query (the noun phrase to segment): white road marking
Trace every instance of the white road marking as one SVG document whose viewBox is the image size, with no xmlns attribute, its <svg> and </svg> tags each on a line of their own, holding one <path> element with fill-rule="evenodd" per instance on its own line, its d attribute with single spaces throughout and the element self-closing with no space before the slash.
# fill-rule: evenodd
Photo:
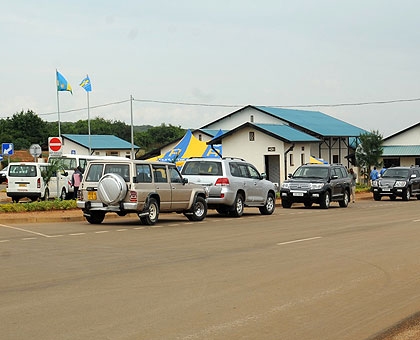
<svg viewBox="0 0 420 340">
<path fill-rule="evenodd" d="M 74 233 L 72 234 L 68 234 L 71 236 L 75 236 L 84 235 L 87 233 Z"/>
<path fill-rule="evenodd" d="M 11 240 L 0 240 L 0 244 L 1 243 L 9 242 Z"/>
<path fill-rule="evenodd" d="M 28 238 L 24 238 L 21 240 L 34 240 L 38 238 L 35 237 L 32 237 Z"/>
<path fill-rule="evenodd" d="M 420 219 L 416 220 L 413 220 L 413 222 L 420 222 Z"/>
<path fill-rule="evenodd" d="M 128 229 L 119 229 L 115 231 L 119 232 L 128 231 L 126 230 Z"/>
<path fill-rule="evenodd" d="M 152 228 L 161 228 L 165 226 L 162 225 L 155 225 L 157 226 L 152 226 Z"/>
<path fill-rule="evenodd" d="M 51 238 L 63 237 L 65 235 L 50 235 L 52 236 L 48 236 Z"/>
<path fill-rule="evenodd" d="M 144 227 L 135 227 L 137 228 L 132 228 L 136 230 L 142 230 L 146 228 Z"/>
<path fill-rule="evenodd" d="M 302 239 L 290 241 L 287 242 L 277 243 L 277 245 L 285 245 L 295 243 L 308 241 L 323 238 L 321 237 L 314 237 L 310 238 Z"/>
<path fill-rule="evenodd" d="M 103 233 L 107 233 L 110 231 L 97 231 L 94 233 L 99 234 Z"/>
<path fill-rule="evenodd" d="M 6 225 L 0 224 L 1 228 L 2 227 L 8 228 L 21 231 L 37 235 L 42 236 L 47 238 L 51 237 L 51 236 L 36 232 L 20 228 L 16 227 L 14 227 Z"/>
<path fill-rule="evenodd" d="M 179 226 L 179 224 L 171 224 L 167 226 L 174 227 L 175 226 Z"/>
</svg>

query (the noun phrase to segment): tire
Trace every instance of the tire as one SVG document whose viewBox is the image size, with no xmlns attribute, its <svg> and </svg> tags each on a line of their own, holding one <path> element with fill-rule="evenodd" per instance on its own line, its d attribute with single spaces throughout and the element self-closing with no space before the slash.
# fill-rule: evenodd
<svg viewBox="0 0 420 340">
<path fill-rule="evenodd" d="M 67 196 L 67 194 L 65 188 L 62 188 L 61 195 L 60 193 L 59 199 L 63 201 L 64 200 L 66 200 Z"/>
<path fill-rule="evenodd" d="M 323 196 L 322 202 L 320 204 L 321 208 L 326 209 L 328 209 L 330 205 L 331 201 L 330 194 L 327 190 Z"/>
<path fill-rule="evenodd" d="M 292 204 L 291 202 L 286 200 L 282 200 L 282 207 L 285 208 L 291 208 Z"/>
<path fill-rule="evenodd" d="M 101 211 L 93 211 L 89 212 L 90 216 L 85 216 L 86 219 L 89 223 L 94 224 L 100 224 L 103 222 L 105 215 L 105 213 Z"/>
<path fill-rule="evenodd" d="M 236 217 L 240 217 L 243 215 L 244 205 L 244 200 L 242 194 L 238 193 L 235 199 L 233 206 L 233 210 L 230 211 L 230 216 Z"/>
<path fill-rule="evenodd" d="M 306 208 L 311 208 L 313 203 L 311 202 L 304 202 L 305 209 Z"/>
<path fill-rule="evenodd" d="M 346 208 L 348 206 L 350 198 L 349 197 L 349 192 L 346 190 L 344 194 L 344 196 L 343 200 L 339 201 L 340 208 L 341 207 Z"/>
<path fill-rule="evenodd" d="M 47 189 L 46 188 L 43 199 L 44 201 L 48 201 L 49 199 L 49 190 Z"/>
<path fill-rule="evenodd" d="M 142 224 L 147 225 L 153 225 L 158 221 L 159 211 L 159 206 L 155 198 L 150 198 L 149 205 L 149 212 L 147 216 L 140 216 L 140 220 Z"/>
<path fill-rule="evenodd" d="M 12 202 L 17 203 L 18 203 L 20 198 L 14 196 L 10 197 L 12 198 Z"/>
<path fill-rule="evenodd" d="M 196 201 L 195 201 L 192 208 L 193 210 L 192 215 L 191 213 L 187 214 L 183 214 L 191 221 L 201 221 L 206 217 L 207 213 L 207 204 L 206 200 L 202 197 L 197 196 Z"/>
<path fill-rule="evenodd" d="M 271 193 L 269 193 L 267 197 L 267 198 L 266 202 L 264 206 L 259 208 L 260 213 L 263 215 L 270 215 L 274 212 L 275 208 L 275 198 L 273 194 Z"/>
<path fill-rule="evenodd" d="M 224 216 L 228 216 L 229 214 L 229 209 L 227 207 L 223 207 L 221 208 L 216 208 L 216 210 L 220 215 Z"/>
<path fill-rule="evenodd" d="M 403 201 L 409 201 L 411 197 L 411 190 L 409 186 L 405 191 L 403 195 Z"/>
<path fill-rule="evenodd" d="M 391 195 L 393 196 L 390 196 L 390 200 L 393 201 L 395 201 L 397 197 L 395 195 Z"/>
<path fill-rule="evenodd" d="M 418 195 L 416 196 L 419 201 L 420 199 L 420 195 Z"/>
<path fill-rule="evenodd" d="M 374 198 L 375 201 L 380 201 L 381 200 L 381 196 L 378 194 L 374 194 L 373 198 Z M 395 197 L 394 195 L 393 197 Z M 395 201 L 395 198 L 394 199 Z"/>
</svg>

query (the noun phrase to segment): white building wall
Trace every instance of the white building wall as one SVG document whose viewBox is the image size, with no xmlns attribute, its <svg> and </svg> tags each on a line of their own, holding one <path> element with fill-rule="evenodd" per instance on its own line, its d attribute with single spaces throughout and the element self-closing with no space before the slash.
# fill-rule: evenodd
<svg viewBox="0 0 420 340">
<path fill-rule="evenodd" d="M 312 143 L 311 150 L 311 155 L 317 158 L 321 158 L 325 161 L 329 163 L 329 149 L 327 145 L 328 144 L 323 143 L 321 146 L 321 157 L 319 155 L 319 143 Z M 340 163 L 346 166 L 347 166 L 348 162 L 346 158 L 345 158 L 348 154 L 348 149 L 346 145 L 342 139 L 341 144 L 341 159 L 339 156 L 338 160 L 338 163 Z M 340 155 L 340 148 L 338 140 L 335 143 L 335 145 L 333 141 L 333 146 L 331 152 L 331 163 L 333 163 L 334 157 L 334 155 L 338 156 Z"/>
<path fill-rule="evenodd" d="M 266 113 L 260 111 L 253 108 L 247 108 L 230 116 L 227 116 L 220 120 L 206 127 L 206 129 L 211 129 L 220 130 L 218 129 L 226 130 L 230 130 L 235 128 L 241 125 L 246 122 L 251 122 L 251 117 L 253 115 L 254 123 L 267 124 L 284 124 L 288 125 L 287 123 Z"/>
<path fill-rule="evenodd" d="M 208 135 L 204 133 L 199 131 L 195 131 L 194 133 L 193 131 L 193 136 L 198 140 L 200 140 L 200 135 L 201 137 L 201 141 L 206 142 L 207 142 L 213 138 L 214 137 L 208 136 Z"/>
<path fill-rule="evenodd" d="M 410 129 L 404 132 L 385 141 L 384 141 L 383 145 L 385 146 L 396 145 L 420 145 L 420 126 L 418 126 Z"/>
<path fill-rule="evenodd" d="M 63 151 L 63 154 L 71 154 L 73 149 L 76 153 L 76 154 L 83 155 L 89 155 L 89 149 L 82 146 L 72 141 L 65 138 L 63 138 L 63 143 L 62 147 Z"/>
</svg>

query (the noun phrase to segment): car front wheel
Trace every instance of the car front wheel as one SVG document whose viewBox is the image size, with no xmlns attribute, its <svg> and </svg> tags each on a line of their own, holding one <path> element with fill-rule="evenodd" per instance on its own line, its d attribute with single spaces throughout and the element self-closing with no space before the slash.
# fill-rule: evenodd
<svg viewBox="0 0 420 340">
<path fill-rule="evenodd" d="M 339 203 L 340 207 L 347 207 L 349 203 L 349 195 L 348 191 L 345 191 L 344 195 L 343 200 L 342 199 Z"/>
<path fill-rule="evenodd" d="M 409 201 L 411 197 L 411 191 L 409 187 L 405 190 L 403 197 L 404 202 L 405 201 Z"/>
<path fill-rule="evenodd" d="M 327 193 L 326 191 L 323 197 L 323 199 L 320 205 L 322 209 L 328 209 L 330 205 L 330 194 L 327 190 Z"/>
</svg>

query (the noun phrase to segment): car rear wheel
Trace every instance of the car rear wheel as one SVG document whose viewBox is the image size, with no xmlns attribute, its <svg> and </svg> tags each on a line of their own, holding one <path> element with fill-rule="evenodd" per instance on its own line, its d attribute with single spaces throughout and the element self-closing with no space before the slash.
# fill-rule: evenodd
<svg viewBox="0 0 420 340">
<path fill-rule="evenodd" d="M 67 196 L 65 188 L 62 188 L 62 190 L 59 198 L 61 199 L 59 200 L 65 200 Z"/>
<path fill-rule="evenodd" d="M 274 212 L 275 208 L 275 199 L 273 194 L 271 193 L 269 193 L 267 197 L 267 198 L 266 202 L 264 206 L 259 208 L 260 213 L 264 215 L 270 215 Z"/>
<path fill-rule="evenodd" d="M 19 202 L 19 198 L 14 196 L 10 197 L 12 198 L 12 202 L 17 203 Z"/>
<path fill-rule="evenodd" d="M 328 209 L 330 205 L 331 201 L 330 198 L 330 194 L 327 190 L 324 195 L 322 200 L 321 205 L 320 203 L 321 208 L 326 209 Z"/>
<path fill-rule="evenodd" d="M 234 210 L 230 211 L 230 215 L 234 217 L 240 217 L 243 215 L 244 203 L 243 195 L 238 193 L 235 199 L 235 201 L 233 205 L 233 209 Z"/>
<path fill-rule="evenodd" d="M 416 196 L 419 201 L 420 199 L 420 195 L 418 195 Z"/>
<path fill-rule="evenodd" d="M 89 223 L 94 224 L 99 224 L 103 222 L 105 215 L 105 213 L 101 211 L 93 211 L 88 213 L 91 216 L 85 216 L 86 219 Z"/>
<path fill-rule="evenodd" d="M 339 203 L 340 207 L 347 207 L 349 203 L 349 192 L 346 190 L 344 194 L 343 201 L 342 199 Z"/>
<path fill-rule="evenodd" d="M 207 205 L 206 200 L 202 197 L 198 197 L 193 205 L 193 210 L 192 214 L 185 214 L 186 217 L 191 221 L 201 221 L 206 217 L 207 213 Z"/>
<path fill-rule="evenodd" d="M 159 207 L 157 202 L 156 199 L 152 198 L 150 198 L 149 205 L 149 209 L 148 215 L 144 216 L 140 216 L 140 220 L 142 224 L 147 225 L 153 225 L 158 221 L 159 211 Z"/>
</svg>

